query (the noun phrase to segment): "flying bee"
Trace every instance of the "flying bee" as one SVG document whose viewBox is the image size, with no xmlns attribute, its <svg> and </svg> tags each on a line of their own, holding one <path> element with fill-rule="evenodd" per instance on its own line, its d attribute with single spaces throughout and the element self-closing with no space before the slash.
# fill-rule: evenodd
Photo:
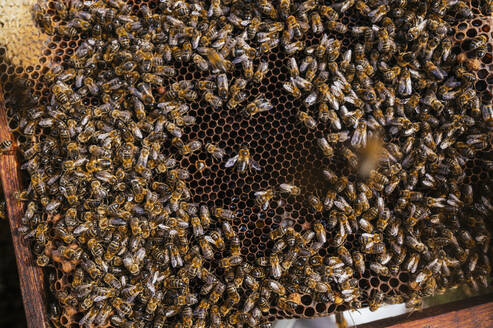
<svg viewBox="0 0 493 328">
<path fill-rule="evenodd" d="M 247 170 L 253 169 L 259 171 L 261 170 L 257 162 L 252 159 L 250 153 L 249 149 L 244 146 L 240 148 L 239 154 L 231 158 L 226 162 L 225 167 L 231 167 L 236 166 L 237 170 L 243 175 Z"/>
<path fill-rule="evenodd" d="M 270 202 L 274 195 L 274 193 L 273 189 L 267 189 L 269 190 L 262 191 L 258 191 L 253 194 L 255 195 L 257 204 L 262 207 L 263 210 L 267 210 L 267 209 L 269 206 Z"/>
</svg>

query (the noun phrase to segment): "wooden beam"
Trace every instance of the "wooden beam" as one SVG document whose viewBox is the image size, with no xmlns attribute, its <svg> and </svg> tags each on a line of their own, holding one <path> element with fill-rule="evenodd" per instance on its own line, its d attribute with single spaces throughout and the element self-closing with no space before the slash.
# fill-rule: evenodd
<svg viewBox="0 0 493 328">
<path fill-rule="evenodd" d="M 34 257 L 29 248 L 28 242 L 18 230 L 21 225 L 21 219 L 23 215 L 23 203 L 16 199 L 15 193 L 22 191 L 20 176 L 19 164 L 16 151 L 12 151 L 4 154 L 0 155 L 0 176 L 5 197 L 8 214 L 8 218 L 15 252 L 19 278 L 28 328 L 40 328 L 49 327 L 46 318 L 45 303 L 43 298 L 45 294 L 43 282 L 43 273 L 40 267 L 36 266 Z M 0 141 L 7 140 L 12 140 L 14 149 L 15 150 L 15 143 L 12 135 L 9 129 L 7 120 L 5 102 L 1 85 L 0 86 Z"/>
<path fill-rule="evenodd" d="M 489 294 L 435 306 L 409 314 L 409 313 L 368 323 L 362 325 L 358 325 L 358 328 L 448 328 L 486 328 L 493 327 L 493 294 Z"/>
</svg>

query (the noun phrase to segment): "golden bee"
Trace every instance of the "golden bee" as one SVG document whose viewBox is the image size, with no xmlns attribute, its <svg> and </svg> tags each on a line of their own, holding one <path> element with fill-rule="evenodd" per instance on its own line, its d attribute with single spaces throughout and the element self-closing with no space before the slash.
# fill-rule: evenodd
<svg viewBox="0 0 493 328">
<path fill-rule="evenodd" d="M 227 160 L 225 166 L 226 168 L 235 166 L 240 173 L 245 173 L 252 169 L 260 171 L 261 169 L 257 162 L 251 158 L 249 149 L 245 147 L 240 147 L 239 154 Z"/>
</svg>

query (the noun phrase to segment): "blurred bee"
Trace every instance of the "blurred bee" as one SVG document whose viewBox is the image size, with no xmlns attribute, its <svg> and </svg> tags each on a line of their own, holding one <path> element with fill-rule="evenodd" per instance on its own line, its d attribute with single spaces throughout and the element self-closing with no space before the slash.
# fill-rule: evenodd
<svg viewBox="0 0 493 328">
<path fill-rule="evenodd" d="M 229 159 L 228 160 L 225 165 L 226 168 L 236 166 L 237 170 L 241 173 L 243 174 L 244 173 L 248 170 L 253 169 L 258 171 L 262 170 L 261 169 L 257 163 L 257 162 L 253 160 L 250 156 L 250 152 L 247 147 L 242 146 L 240 149 L 239 154 Z"/>
</svg>

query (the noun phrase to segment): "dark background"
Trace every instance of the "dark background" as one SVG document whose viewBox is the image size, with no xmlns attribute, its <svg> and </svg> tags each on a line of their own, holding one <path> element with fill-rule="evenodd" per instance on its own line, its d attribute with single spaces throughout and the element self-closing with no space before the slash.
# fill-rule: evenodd
<svg viewBox="0 0 493 328">
<path fill-rule="evenodd" d="M 27 326 L 26 324 L 21 294 L 20 290 L 14 251 L 11 239 L 9 225 L 7 220 L 0 220 L 0 327 L 23 328 Z"/>
</svg>

